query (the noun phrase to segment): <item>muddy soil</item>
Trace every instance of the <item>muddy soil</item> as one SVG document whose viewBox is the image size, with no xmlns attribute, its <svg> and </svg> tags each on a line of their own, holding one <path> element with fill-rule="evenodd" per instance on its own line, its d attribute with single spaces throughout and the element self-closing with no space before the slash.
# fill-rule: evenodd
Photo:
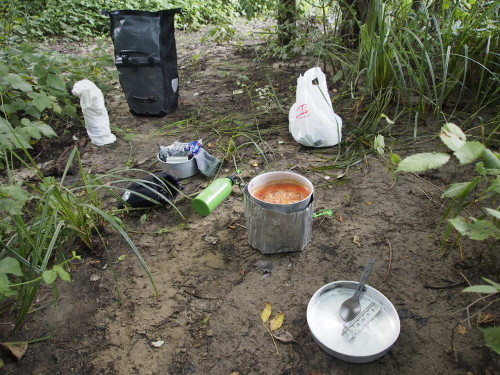
<svg viewBox="0 0 500 375">
<path fill-rule="evenodd" d="M 57 305 L 36 312 L 12 341 L 51 336 L 47 341 L 31 344 L 20 362 L 4 354 L 4 374 L 213 374 L 268 375 L 413 374 L 494 374 L 500 367 L 500 357 L 484 346 L 475 318 L 467 322 L 468 312 L 463 309 L 477 297 L 460 293 L 468 282 L 478 283 L 481 276 L 496 278 L 499 263 L 492 253 L 483 258 L 485 247 L 463 240 L 461 254 L 456 248 L 445 258 L 440 252 L 441 238 L 436 226 L 444 210 L 440 194 L 460 173 L 454 164 L 440 171 L 418 175 L 402 175 L 395 184 L 382 158 L 367 156 L 347 170 L 316 171 L 310 167 L 328 165 L 338 155 L 338 147 L 311 150 L 296 143 L 288 132 L 287 110 L 294 101 L 296 76 L 315 64 L 309 61 L 277 62 L 262 67 L 255 56 L 253 44 L 258 44 L 242 26 L 243 38 L 237 43 L 200 43 L 202 33 L 177 32 L 181 93 L 178 111 L 161 119 L 131 116 L 119 85 L 106 97 L 112 128 L 119 139 L 112 145 L 97 148 L 89 142 L 79 148 L 95 174 L 132 166 L 155 172 L 161 169 L 155 160 L 157 145 L 203 138 L 208 152 L 224 160 L 219 176 L 224 176 L 241 167 L 243 182 L 265 171 L 292 170 L 305 176 L 315 185 L 315 209 L 330 208 L 334 215 L 314 219 L 312 239 L 303 251 L 265 255 L 248 245 L 242 191 L 235 186 L 232 195 L 207 218 L 196 214 L 185 197 L 174 202 L 184 218 L 168 206 L 123 216 L 123 220 L 152 271 L 160 292 L 156 299 L 149 280 L 125 242 L 109 230 L 106 234 L 110 251 L 94 255 L 77 248 L 84 258 L 72 271 L 73 282 L 59 284 Z M 387 354 L 371 364 L 351 364 L 325 354 L 312 337 L 305 317 L 310 297 L 325 284 L 337 280 L 357 280 L 370 257 L 378 259 L 368 284 L 382 292 L 398 310 L 401 326 L 400 336 Z M 227 115 L 256 125 L 263 133 L 257 142 L 263 153 L 240 137 L 230 146 L 227 133 L 219 132 Z M 295 339 L 290 343 L 274 342 L 260 319 L 266 301 L 273 305 L 273 315 L 284 312 L 284 323 L 278 332 L 288 331 Z M 344 120 L 344 135 L 356 128 L 355 101 L 337 104 L 336 111 Z M 408 138 L 395 138 L 394 146 L 402 155 L 441 147 L 434 142 L 408 144 Z M 182 181 L 183 193 L 192 196 L 211 181 L 198 175 Z M 255 90 L 273 84 L 285 111 Z M 42 305 L 51 299 L 51 290 L 42 290 L 37 305 Z M 105 205 L 110 208 L 116 205 L 114 198 L 105 197 Z M 261 260 L 273 267 L 264 272 L 258 265 Z M 82 128 L 77 130 L 78 138 L 87 136 Z M 333 97 L 336 87 L 329 87 Z"/>
</svg>

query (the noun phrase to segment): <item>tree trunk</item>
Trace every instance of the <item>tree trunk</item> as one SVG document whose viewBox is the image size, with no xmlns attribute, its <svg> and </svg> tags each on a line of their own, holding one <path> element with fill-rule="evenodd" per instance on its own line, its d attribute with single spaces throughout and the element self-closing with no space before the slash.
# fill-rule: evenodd
<svg viewBox="0 0 500 375">
<path fill-rule="evenodd" d="M 421 0 L 412 0 L 412 4 L 411 7 L 414 12 L 417 13 L 422 9 L 423 5 L 423 1 Z"/>
<path fill-rule="evenodd" d="M 281 45 L 288 45 L 293 39 L 295 34 L 296 12 L 296 0 L 281 0 L 278 9 L 278 17 L 277 15 L 279 40 Z"/>
<path fill-rule="evenodd" d="M 359 23 L 363 24 L 366 22 L 371 4 L 371 0 L 345 0 L 340 3 L 343 15 L 342 38 L 347 46 L 352 48 L 359 46 L 359 36 L 360 30 Z M 352 14 L 354 11 L 355 19 L 352 18 Z"/>
</svg>

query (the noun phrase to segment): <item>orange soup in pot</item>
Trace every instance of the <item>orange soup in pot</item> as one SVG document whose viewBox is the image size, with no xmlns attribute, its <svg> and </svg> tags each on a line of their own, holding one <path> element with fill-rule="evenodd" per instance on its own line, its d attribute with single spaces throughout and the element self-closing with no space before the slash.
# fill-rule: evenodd
<svg viewBox="0 0 500 375">
<path fill-rule="evenodd" d="M 311 193 L 309 189 L 299 184 L 291 182 L 276 182 L 258 188 L 251 194 L 256 198 L 267 203 L 278 204 L 290 204 L 299 202 L 307 198 Z"/>
</svg>

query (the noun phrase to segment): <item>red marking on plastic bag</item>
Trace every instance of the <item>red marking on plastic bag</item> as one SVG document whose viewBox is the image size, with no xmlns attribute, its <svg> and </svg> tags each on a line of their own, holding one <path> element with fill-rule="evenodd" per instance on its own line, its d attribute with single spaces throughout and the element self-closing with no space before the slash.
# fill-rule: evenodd
<svg viewBox="0 0 500 375">
<path fill-rule="evenodd" d="M 309 116 L 309 112 L 307 106 L 307 104 L 304 104 L 297 107 L 296 114 L 296 119 L 301 119 L 305 118 Z"/>
</svg>

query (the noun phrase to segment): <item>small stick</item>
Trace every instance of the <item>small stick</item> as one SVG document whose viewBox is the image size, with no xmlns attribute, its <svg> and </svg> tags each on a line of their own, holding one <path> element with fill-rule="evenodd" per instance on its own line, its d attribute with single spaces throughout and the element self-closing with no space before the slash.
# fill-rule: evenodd
<svg viewBox="0 0 500 375">
<path fill-rule="evenodd" d="M 451 334 L 451 343 L 450 341 L 451 347 L 451 353 L 454 357 L 456 362 L 458 362 L 458 360 L 456 352 L 454 348 L 454 341 L 455 331 L 458 326 L 459 326 L 460 322 L 458 322 L 453 328 Z"/>
<path fill-rule="evenodd" d="M 275 340 L 271 330 L 267 328 L 267 327 L 263 321 L 263 324 L 265 328 L 270 335 L 271 337 L 276 350 L 277 355 L 279 355 L 279 351 Z"/>
<path fill-rule="evenodd" d="M 461 286 L 465 284 L 465 281 L 461 281 L 452 284 L 441 286 L 436 286 L 428 284 L 423 284 L 424 288 L 431 289 L 440 290 L 445 289 L 449 289 Z"/>
<path fill-rule="evenodd" d="M 388 238 L 386 238 L 386 240 L 389 246 L 389 260 L 388 269 L 383 281 L 384 282 L 386 281 L 391 271 L 392 261 L 392 247 L 390 242 Z"/>
</svg>

